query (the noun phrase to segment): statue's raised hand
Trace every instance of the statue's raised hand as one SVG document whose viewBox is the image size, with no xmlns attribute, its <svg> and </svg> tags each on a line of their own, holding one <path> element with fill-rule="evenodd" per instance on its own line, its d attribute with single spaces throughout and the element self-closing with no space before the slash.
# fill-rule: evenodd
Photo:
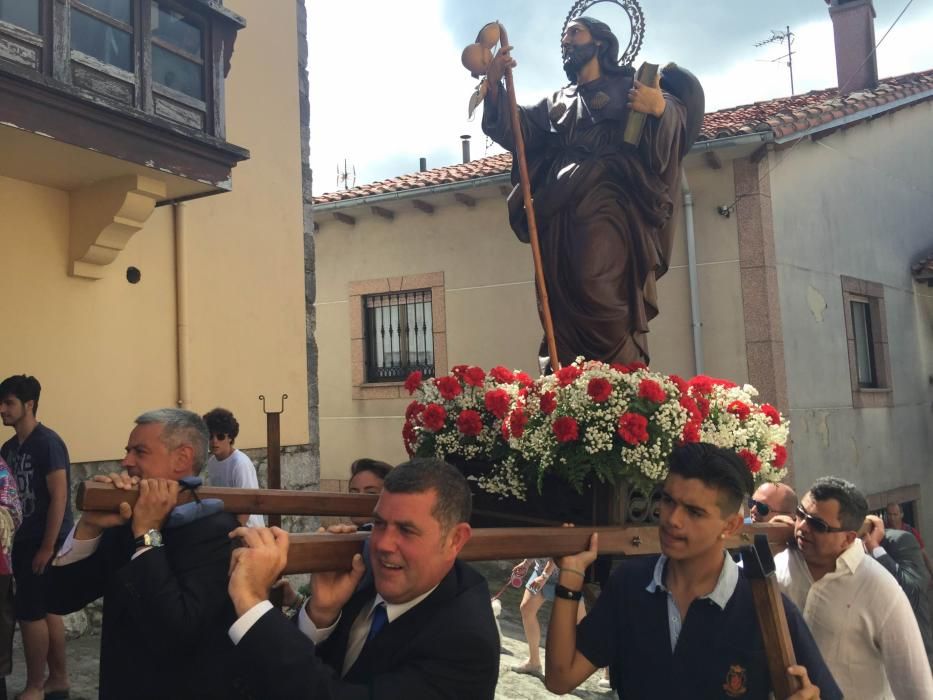
<svg viewBox="0 0 933 700">
<path fill-rule="evenodd" d="M 515 68 L 517 65 L 516 61 L 512 58 L 510 53 L 513 47 L 511 46 L 502 46 L 498 51 L 489 65 L 486 72 L 488 81 L 492 84 L 497 84 L 502 78 L 508 68 Z"/>
<path fill-rule="evenodd" d="M 631 110 L 651 115 L 658 117 L 662 116 L 666 106 L 666 102 L 660 87 L 660 75 L 656 77 L 654 86 L 647 85 L 635 80 L 633 88 L 629 90 L 628 101 L 628 106 Z"/>
</svg>

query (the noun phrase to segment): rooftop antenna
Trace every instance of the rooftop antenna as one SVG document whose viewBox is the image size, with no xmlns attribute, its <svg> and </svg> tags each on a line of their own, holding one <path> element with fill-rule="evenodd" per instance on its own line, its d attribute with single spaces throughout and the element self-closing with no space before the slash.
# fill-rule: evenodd
<svg viewBox="0 0 933 700">
<path fill-rule="evenodd" d="M 771 60 L 771 62 L 775 62 L 787 59 L 787 65 L 790 75 L 791 91 L 791 95 L 795 94 L 792 57 L 795 52 L 792 49 L 792 44 L 796 37 L 796 34 L 792 33 L 789 26 L 786 26 L 785 31 L 771 30 L 772 36 L 755 44 L 756 47 L 760 47 L 774 43 L 782 43 L 786 41 L 787 47 L 787 53 L 783 55 Z"/>
<path fill-rule="evenodd" d="M 348 190 L 355 186 L 356 175 L 355 166 L 350 166 L 349 171 L 346 157 L 343 164 L 343 171 L 338 163 L 337 168 L 337 186 L 338 190 L 342 186 L 344 190 Z"/>
</svg>

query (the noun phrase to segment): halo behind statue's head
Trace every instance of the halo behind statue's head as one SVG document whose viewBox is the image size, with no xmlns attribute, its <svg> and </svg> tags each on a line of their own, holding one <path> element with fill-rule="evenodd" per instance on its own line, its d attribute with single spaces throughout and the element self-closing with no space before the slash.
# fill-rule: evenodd
<svg viewBox="0 0 933 700">
<path fill-rule="evenodd" d="M 626 13 L 630 26 L 630 36 L 628 46 L 618 55 L 618 66 L 632 66 L 643 43 L 645 25 L 644 14 L 637 0 L 577 0 L 572 7 L 566 18 L 562 31 L 562 37 L 571 23 L 579 18 L 592 7 L 603 2 L 609 2 L 618 6 Z"/>
</svg>

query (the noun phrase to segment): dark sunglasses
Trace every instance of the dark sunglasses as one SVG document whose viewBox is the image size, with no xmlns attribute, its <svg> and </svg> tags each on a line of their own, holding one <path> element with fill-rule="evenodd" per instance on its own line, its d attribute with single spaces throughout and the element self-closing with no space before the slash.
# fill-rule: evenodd
<svg viewBox="0 0 933 700">
<path fill-rule="evenodd" d="M 225 433 L 215 433 L 211 435 L 218 441 L 223 441 L 227 438 L 227 434 Z"/>
<path fill-rule="evenodd" d="M 810 527 L 816 532 L 821 534 L 845 532 L 850 531 L 845 528 L 831 526 L 823 520 L 806 512 L 801 506 L 796 507 L 796 516 L 798 520 L 805 520 Z"/>
<path fill-rule="evenodd" d="M 765 517 L 770 513 L 786 515 L 790 515 L 791 514 L 785 511 L 772 510 L 770 506 L 763 502 L 753 499 L 749 499 L 748 505 L 749 510 L 756 508 L 760 516 Z"/>
</svg>

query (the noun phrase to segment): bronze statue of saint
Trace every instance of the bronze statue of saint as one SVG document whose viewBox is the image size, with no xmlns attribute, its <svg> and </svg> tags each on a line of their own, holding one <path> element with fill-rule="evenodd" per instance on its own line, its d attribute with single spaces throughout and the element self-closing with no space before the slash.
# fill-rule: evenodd
<svg viewBox="0 0 933 700">
<path fill-rule="evenodd" d="M 618 65 L 619 41 L 606 24 L 582 15 L 569 23 L 562 38 L 563 62 L 570 84 L 533 106 L 519 108 L 546 282 L 560 364 L 569 364 L 578 356 L 613 363 L 648 362 L 648 322 L 658 314 L 656 280 L 669 269 L 681 163 L 697 135 L 703 114 L 703 89 L 690 73 L 670 64 L 653 86 L 638 83 L 631 65 Z M 508 46 L 502 46 L 488 67 L 483 131 L 507 150 L 515 151 L 508 100 L 501 79 L 507 67 L 515 65 Z M 516 186 L 509 198 L 510 223 L 519 240 L 530 241 L 520 188 Z M 632 111 L 648 114 L 640 143 L 635 147 L 622 140 L 627 120 Z M 518 184 L 518 170 L 513 157 L 512 181 Z M 543 342 L 540 356 L 548 354 Z"/>
</svg>

